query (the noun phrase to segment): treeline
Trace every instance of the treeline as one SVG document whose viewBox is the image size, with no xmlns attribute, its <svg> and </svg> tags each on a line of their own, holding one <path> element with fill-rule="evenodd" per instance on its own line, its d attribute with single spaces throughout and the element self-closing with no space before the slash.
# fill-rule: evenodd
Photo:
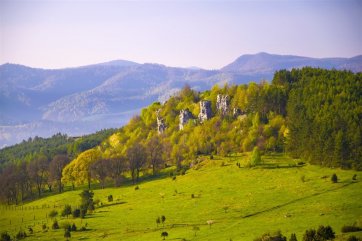
<svg viewBox="0 0 362 241">
<path fill-rule="evenodd" d="M 71 159 L 75 158 L 78 154 L 94 147 L 98 145 L 105 139 L 117 131 L 117 129 L 104 129 L 93 134 L 81 136 L 82 137 L 70 137 L 65 134 L 58 133 L 49 138 L 44 138 L 36 136 L 27 140 L 23 140 L 21 143 L 8 147 L 6 147 L 0 150 L 0 173 L 4 166 L 8 165 L 9 163 L 13 163 L 19 165 L 23 162 L 31 162 L 39 154 L 44 154 L 50 161 L 53 157 L 58 154 L 66 154 Z"/>
<path fill-rule="evenodd" d="M 63 169 L 72 159 L 77 157 L 81 153 L 87 150 L 98 146 L 101 142 L 112 134 L 116 132 L 116 129 L 106 129 L 93 134 L 74 138 L 59 133 L 49 138 L 43 138 L 39 137 L 31 138 L 19 144 L 0 150 L 0 158 L 1 162 L 0 169 L 0 201 L 10 203 L 17 203 L 20 201 L 28 200 L 34 197 L 40 197 L 45 190 L 52 192 L 54 187 L 61 193 L 64 186 L 61 179 Z"/>
</svg>

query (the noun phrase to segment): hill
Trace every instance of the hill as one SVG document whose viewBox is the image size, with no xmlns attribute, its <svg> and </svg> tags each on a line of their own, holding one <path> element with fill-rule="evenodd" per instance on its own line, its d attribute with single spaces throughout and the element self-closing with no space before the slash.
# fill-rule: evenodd
<svg viewBox="0 0 362 241">
<path fill-rule="evenodd" d="M 292 233 L 296 233 L 298 240 L 301 240 L 306 229 L 317 228 L 321 225 L 330 225 L 336 233 L 338 240 L 345 240 L 351 234 L 362 237 L 362 232 L 342 234 L 340 229 L 345 225 L 362 225 L 362 208 L 360 204 L 362 193 L 361 175 L 357 172 L 357 181 L 351 181 L 355 172 L 307 165 L 298 165 L 299 160 L 280 155 L 271 155 L 263 156 L 264 164 L 256 168 L 245 168 L 248 156 L 244 154 L 223 158 L 216 157 L 212 160 L 206 157 L 200 157 L 199 162 L 184 174 L 171 178 L 168 173 L 175 172 L 173 167 L 163 170 L 156 178 L 145 175 L 137 190 L 126 182 L 119 188 L 94 189 L 94 199 L 99 201 L 94 212 L 83 219 L 68 217 L 56 217 L 60 226 L 75 223 L 78 229 L 86 226 L 86 231 L 71 231 L 71 240 L 162 240 L 161 233 L 165 231 L 169 234 L 166 240 L 253 240 L 266 232 L 280 231 L 289 238 Z M 13 235 L 22 229 L 29 235 L 28 226 L 35 232 L 24 240 L 63 240 L 64 229 L 52 230 L 53 221 L 49 217 L 50 211 L 55 210 L 60 214 L 65 204 L 70 204 L 74 210 L 80 203 L 81 186 L 79 189 L 48 197 L 16 207 L 1 207 L 0 231 L 6 230 Z M 164 223 L 157 226 L 156 219 L 163 215 L 167 218 Z M 335 172 L 339 179 L 338 183 L 332 183 L 329 178 Z M 113 201 L 109 203 L 107 196 L 113 195 Z M 210 227 L 206 222 L 210 220 L 214 221 Z M 241 163 L 241 169 L 235 164 Z M 42 229 L 44 223 L 46 228 Z"/>
<path fill-rule="evenodd" d="M 206 90 L 219 83 L 240 84 L 264 79 L 271 80 L 275 71 L 282 69 L 300 68 L 304 66 L 309 66 L 352 70 L 356 72 L 361 71 L 362 61 L 361 56 L 348 59 L 341 58 L 323 59 L 317 59 L 295 56 L 272 55 L 264 53 L 252 55 L 243 55 L 232 63 L 219 70 L 206 70 L 195 68 L 177 68 L 156 64 L 142 64 L 121 60 L 81 67 L 51 70 L 30 68 L 25 66 L 10 64 L 0 65 L 0 104 L 1 108 L 0 117 L 0 147 L 16 143 L 28 138 L 37 136 L 48 137 L 60 131 L 69 135 L 82 135 L 106 128 L 113 128 L 127 123 L 129 119 L 143 108 L 155 101 L 164 102 L 171 95 L 178 91 L 186 84 L 198 91 Z"/>
</svg>

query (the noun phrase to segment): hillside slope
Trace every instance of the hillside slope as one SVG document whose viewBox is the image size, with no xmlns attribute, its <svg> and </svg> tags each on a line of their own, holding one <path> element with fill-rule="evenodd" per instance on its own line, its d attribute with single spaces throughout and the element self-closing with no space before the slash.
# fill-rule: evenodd
<svg viewBox="0 0 362 241">
<path fill-rule="evenodd" d="M 341 235 L 341 226 L 355 224 L 362 226 L 362 208 L 360 201 L 362 194 L 362 185 L 360 173 L 357 173 L 357 181 L 352 181 L 353 171 L 335 170 L 313 166 L 296 166 L 297 161 L 281 155 L 264 156 L 264 165 L 257 168 L 243 168 L 247 155 L 211 160 L 201 156 L 200 162 L 184 175 L 177 176 L 175 180 L 166 176 L 174 169 L 172 167 L 161 173 L 165 178 L 151 180 L 145 179 L 139 186 L 139 190 L 135 190 L 134 186 L 124 186 L 120 188 L 109 188 L 94 191 L 95 199 L 99 199 L 102 205 L 97 206 L 95 212 L 83 220 L 70 218 L 57 218 L 60 224 L 75 223 L 77 227 L 87 226 L 87 231 L 71 232 L 72 240 L 153 240 L 162 240 L 161 233 L 165 231 L 169 234 L 167 240 L 246 240 L 250 241 L 266 232 L 280 231 L 289 238 L 291 233 L 296 233 L 298 240 L 302 240 L 302 236 L 306 229 L 316 228 L 320 225 L 331 225 L 337 236 L 337 240 L 345 240 L 347 235 Z M 71 204 L 74 209 L 80 201 L 81 189 L 41 199 L 13 209 L 1 207 L 2 217 L 0 221 L 0 231 L 6 230 L 14 234 L 21 228 L 26 231 L 29 225 L 35 231 L 27 240 L 63 240 L 64 230 L 51 230 L 44 232 L 41 228 L 41 224 L 51 227 L 52 221 L 46 216 L 52 210 L 60 211 L 65 204 Z M 156 218 L 165 214 L 166 222 L 157 226 Z M 330 180 L 330 176 L 335 172 L 340 181 L 334 185 Z M 113 195 L 114 202 L 107 202 L 108 195 Z M 206 225 L 208 220 L 214 220 L 211 226 Z M 352 234 L 362 237 L 362 232 Z M 241 169 L 236 166 L 237 162 L 241 163 Z M 199 227 L 195 234 L 194 226 Z"/>
</svg>

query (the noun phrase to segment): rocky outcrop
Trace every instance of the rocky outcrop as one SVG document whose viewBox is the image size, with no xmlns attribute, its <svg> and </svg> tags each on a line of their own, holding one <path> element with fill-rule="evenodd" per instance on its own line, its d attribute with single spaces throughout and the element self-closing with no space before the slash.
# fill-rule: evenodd
<svg viewBox="0 0 362 241">
<path fill-rule="evenodd" d="M 166 123 L 165 125 L 163 118 L 161 117 L 159 112 L 161 111 L 159 109 L 156 113 L 157 117 L 157 129 L 159 134 L 161 134 L 165 131 L 166 127 Z"/>
<path fill-rule="evenodd" d="M 224 95 L 218 94 L 217 96 L 216 105 L 217 111 L 223 116 L 224 116 L 228 113 L 229 109 L 229 97 L 228 95 Z"/>
<path fill-rule="evenodd" d="M 185 124 L 187 124 L 187 122 L 191 119 L 193 119 L 193 115 L 192 114 L 188 109 L 183 109 L 185 110 L 181 110 L 179 116 L 179 130 L 183 130 Z"/>
<path fill-rule="evenodd" d="M 199 121 L 202 122 L 211 118 L 212 114 L 211 103 L 210 101 L 204 100 L 205 101 L 200 101 L 200 112 L 198 116 Z"/>
</svg>

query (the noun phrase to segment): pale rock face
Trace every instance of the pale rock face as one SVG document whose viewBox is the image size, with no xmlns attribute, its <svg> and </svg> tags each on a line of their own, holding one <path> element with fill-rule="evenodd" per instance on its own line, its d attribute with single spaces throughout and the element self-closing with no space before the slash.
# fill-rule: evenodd
<svg viewBox="0 0 362 241">
<path fill-rule="evenodd" d="M 212 102 L 204 100 L 206 101 L 200 101 L 200 112 L 198 116 L 198 117 L 201 123 L 202 122 L 211 118 L 212 114 L 211 103 Z"/>
<path fill-rule="evenodd" d="M 228 95 L 224 95 L 218 94 L 217 97 L 216 106 L 219 113 L 223 116 L 224 116 L 228 113 L 229 109 L 229 97 Z"/>
<path fill-rule="evenodd" d="M 165 125 L 163 118 L 160 116 L 159 112 L 161 111 L 159 110 L 156 112 L 157 116 L 157 129 L 159 134 L 161 134 L 165 131 L 166 127 L 166 123 Z"/>
<path fill-rule="evenodd" d="M 183 130 L 185 124 L 191 119 L 193 119 L 193 115 L 192 114 L 188 109 L 185 109 L 180 111 L 179 120 L 179 130 Z"/>
</svg>

